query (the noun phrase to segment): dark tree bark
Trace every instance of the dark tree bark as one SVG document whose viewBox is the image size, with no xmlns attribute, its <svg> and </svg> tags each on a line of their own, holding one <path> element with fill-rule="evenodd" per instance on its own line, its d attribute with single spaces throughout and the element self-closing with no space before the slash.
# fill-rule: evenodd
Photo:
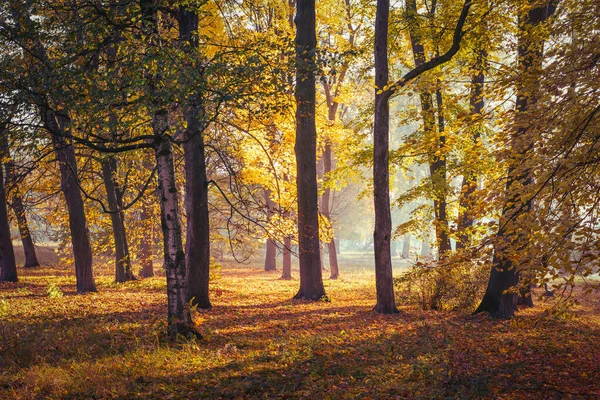
<svg viewBox="0 0 600 400">
<path fill-rule="evenodd" d="M 61 178 L 61 188 L 66 200 L 69 216 L 69 224 L 75 264 L 77 288 L 77 293 L 96 292 L 92 269 L 93 259 L 83 201 L 79 185 L 75 153 L 74 148 L 69 139 L 70 134 L 66 127 L 68 120 L 64 117 L 57 117 L 61 124 L 57 124 L 53 112 L 48 109 L 43 109 L 42 114 L 44 118 L 46 127 L 50 127 L 54 146 L 60 166 Z"/>
<path fill-rule="evenodd" d="M 23 203 L 23 199 L 17 183 L 17 178 L 15 174 L 16 168 L 15 164 L 10 158 L 10 151 L 7 137 L 0 132 L 3 137 L 2 149 L 8 158 L 4 165 L 6 170 L 5 187 L 5 192 L 7 197 L 7 201 L 13 210 L 18 227 L 24 251 L 25 259 L 24 268 L 31 268 L 40 266 L 36 253 L 35 248 L 29 228 L 25 212 L 25 208 Z"/>
<path fill-rule="evenodd" d="M 169 127 L 169 119 L 168 112 L 160 102 L 156 87 L 162 78 L 159 74 L 149 74 L 146 76 L 147 88 L 151 102 L 151 124 L 154 137 L 154 145 L 158 175 L 161 215 L 161 225 L 163 234 L 164 264 L 167 282 L 168 316 L 168 334 L 172 337 L 179 335 L 200 337 L 200 335 L 194 327 L 188 301 L 188 280 L 185 255 L 183 249 L 179 204 L 179 192 L 175 178 L 171 138 L 168 134 Z M 158 17 L 157 13 L 159 2 L 155 0 L 141 0 L 140 5 L 142 17 L 142 27 L 148 48 L 147 51 L 156 51 L 160 46 L 161 39 L 158 26 Z"/>
<path fill-rule="evenodd" d="M 115 158 L 108 156 L 101 161 L 104 184 L 107 195 L 107 200 L 109 208 L 111 212 L 110 214 L 115 245 L 115 282 L 120 283 L 136 279 L 132 271 L 131 262 L 125 225 L 122 201 L 119 187 L 115 177 L 117 165 Z"/>
<path fill-rule="evenodd" d="M 188 98 L 184 112 L 187 125 L 186 140 L 183 146 L 184 152 L 186 181 L 185 204 L 187 216 L 186 245 L 186 266 L 189 280 L 188 299 L 199 308 L 208 309 L 212 308 L 209 297 L 210 240 L 208 197 L 208 183 L 206 167 L 204 144 L 204 131 L 207 123 L 203 120 L 204 110 L 200 94 L 195 92 Z M 184 48 L 192 54 L 198 55 L 198 14 L 180 5 L 179 14 L 180 39 L 184 44 Z"/>
<path fill-rule="evenodd" d="M 276 271 L 277 251 L 276 243 L 269 237 L 266 242 L 266 251 L 264 267 L 264 271 Z M 273 213 L 274 202 L 270 198 L 270 190 L 264 190 L 264 197 L 267 210 L 267 214 L 269 219 L 270 219 Z"/>
<path fill-rule="evenodd" d="M 464 172 L 461 188 L 461 193 L 459 199 L 459 214 L 457 228 L 460 233 L 460 237 L 456 244 L 458 250 L 468 247 L 470 243 L 468 229 L 473 226 L 474 218 L 471 211 L 472 205 L 471 199 L 477 187 L 477 177 L 473 170 L 468 170 Z M 484 107 L 484 101 L 483 92 L 485 80 L 485 73 L 484 73 L 487 56 L 487 52 L 481 48 L 477 53 L 475 68 L 476 72 L 471 78 L 471 86 L 469 99 L 471 119 L 481 115 Z M 473 134 L 473 140 L 476 144 L 480 139 L 480 133 L 478 129 Z"/>
<path fill-rule="evenodd" d="M 389 9 L 389 0 L 377 0 L 377 6 L 375 28 L 375 77 L 377 89 L 375 97 L 374 140 L 374 166 L 373 170 L 374 180 L 375 226 L 374 238 L 377 299 L 376 311 L 382 313 L 390 313 L 397 312 L 393 289 L 391 257 L 390 250 L 391 224 L 389 188 L 389 100 L 396 91 L 423 73 L 448 61 L 458 52 L 463 35 L 463 30 L 471 5 L 471 0 L 465 0 L 455 28 L 452 44 L 446 53 L 415 67 L 391 85 L 388 84 L 388 58 L 387 54 Z"/>
<path fill-rule="evenodd" d="M 297 169 L 298 212 L 299 258 L 300 266 L 300 288 L 295 298 L 299 299 L 320 300 L 326 295 L 322 280 L 319 246 L 318 206 L 316 163 L 316 126 L 315 117 L 316 99 L 315 76 L 316 26 L 315 0 L 297 0 L 297 13 L 294 21 L 296 25 L 296 86 L 295 95 L 297 108 L 296 113 L 296 137 L 295 150 Z"/>
<path fill-rule="evenodd" d="M 532 210 L 532 199 L 523 199 L 523 193 L 533 180 L 533 175 L 526 162 L 529 153 L 534 149 L 534 139 L 528 128 L 528 110 L 535 101 L 535 94 L 540 86 L 539 77 L 542 67 L 544 41 L 532 34 L 533 27 L 543 23 L 554 14 L 558 1 L 552 0 L 519 16 L 518 55 L 520 74 L 523 83 L 517 89 L 515 128 L 511 138 L 512 156 L 509 160 L 508 175 L 506 186 L 506 200 L 500 220 L 500 227 L 496 237 L 492 269 L 484 297 L 475 312 L 487 312 L 495 318 L 507 319 L 512 317 L 517 309 L 520 293 L 524 304 L 532 305 L 530 287 L 515 289 L 519 286 L 520 266 L 515 264 L 508 253 L 523 251 L 527 245 L 528 232 L 520 232 L 518 224 L 520 220 L 525 219 Z M 536 3 L 531 0 L 530 5 Z"/>
<path fill-rule="evenodd" d="M 10 230 L 7 208 L 7 201 L 2 168 L 0 167 L 0 281 L 5 282 L 17 282 L 18 280 L 17 270 Z M 4 132 L 0 132 L 0 134 L 4 134 Z"/>
<path fill-rule="evenodd" d="M 75 153 L 69 127 L 70 119 L 66 111 L 55 111 L 49 104 L 45 94 L 48 87 L 52 87 L 52 81 L 53 71 L 45 49 L 40 39 L 37 31 L 31 31 L 33 24 L 29 15 L 23 13 L 24 8 L 14 7 L 10 10 L 18 28 L 27 34 L 29 49 L 31 53 L 39 62 L 39 75 L 45 77 L 41 87 L 34 91 L 34 101 L 40 113 L 41 121 L 45 128 L 51 135 L 56 155 L 60 166 L 61 180 L 61 188 L 66 200 L 69 217 L 69 223 L 75 264 L 77 293 L 96 292 L 92 268 L 93 260 L 83 201 L 79 185 Z"/>
<path fill-rule="evenodd" d="M 377 0 L 377 6 L 375 28 L 375 47 L 374 51 L 375 65 L 375 83 L 376 87 L 374 125 L 374 162 L 373 173 L 375 218 L 374 241 L 377 302 L 374 308 L 376 312 L 386 314 L 397 313 L 393 284 L 393 280 L 390 243 L 392 225 L 390 208 L 389 187 L 389 94 L 382 89 L 388 84 L 388 35 L 389 13 L 389 0 Z"/>
</svg>

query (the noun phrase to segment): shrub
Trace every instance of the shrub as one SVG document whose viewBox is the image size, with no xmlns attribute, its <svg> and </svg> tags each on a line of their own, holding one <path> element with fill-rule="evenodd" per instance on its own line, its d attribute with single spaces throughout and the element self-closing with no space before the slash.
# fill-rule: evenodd
<svg viewBox="0 0 600 400">
<path fill-rule="evenodd" d="M 410 267 L 408 271 L 393 280 L 401 302 L 411 304 L 418 304 L 422 309 L 451 310 L 472 310 L 483 294 L 489 273 L 489 268 L 482 264 L 474 262 L 437 263 L 432 260 L 426 262 L 418 262 Z"/>
</svg>

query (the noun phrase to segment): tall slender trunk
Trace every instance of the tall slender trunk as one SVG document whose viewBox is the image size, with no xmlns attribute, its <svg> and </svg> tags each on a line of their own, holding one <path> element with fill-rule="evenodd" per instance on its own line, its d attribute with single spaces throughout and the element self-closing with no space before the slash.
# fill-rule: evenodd
<svg viewBox="0 0 600 400">
<path fill-rule="evenodd" d="M 436 133 L 435 113 L 432 93 L 427 90 L 420 90 L 420 98 L 423 121 L 423 128 L 426 136 L 431 137 L 436 134 L 436 147 L 429 156 L 429 165 L 434 207 L 434 224 L 436 232 L 436 242 L 440 259 L 444 257 L 451 250 L 448 232 L 447 207 L 447 191 L 446 163 L 443 151 L 445 146 L 444 123 L 442 96 L 440 88 L 435 91 L 438 108 L 438 129 Z M 419 22 L 417 18 L 417 9 L 416 0 L 406 0 L 407 19 L 409 23 L 409 31 L 415 67 L 419 67 L 426 63 L 425 49 L 419 30 Z M 434 15 L 435 11 L 433 8 L 430 12 L 430 18 Z"/>
<path fill-rule="evenodd" d="M 335 237 L 333 234 L 331 239 L 327 244 L 330 269 L 330 279 L 338 279 L 339 275 L 339 269 L 336 248 Z M 323 215 L 330 223 L 332 232 L 333 232 L 333 222 L 331 216 L 331 189 L 327 186 L 322 196 L 321 207 L 321 211 Z M 330 143 L 326 143 L 323 155 L 323 165 L 324 177 L 332 170 L 332 162 L 333 154 Z M 335 120 L 335 110 L 330 110 L 329 115 L 329 119 L 333 121 Z"/>
<path fill-rule="evenodd" d="M 275 241 L 270 238 L 267 238 L 266 245 L 266 251 L 264 267 L 264 271 L 276 271 L 277 249 Z M 270 220 L 273 213 L 274 202 L 270 198 L 270 190 L 264 190 L 264 197 L 267 210 L 267 215 Z"/>
<path fill-rule="evenodd" d="M 408 259 L 410 256 L 410 248 L 411 238 L 410 234 L 405 234 L 404 236 L 402 253 L 402 257 L 406 259 Z"/>
<path fill-rule="evenodd" d="M 138 258 L 140 259 L 141 267 L 140 276 L 144 278 L 154 277 L 153 260 L 153 252 L 154 240 L 153 235 L 154 229 L 154 225 L 150 208 L 145 199 L 141 199 L 141 208 L 139 218 L 140 224 L 143 230 L 140 240 Z"/>
<path fill-rule="evenodd" d="M 92 268 L 93 259 L 83 200 L 79 186 L 75 152 L 73 146 L 68 138 L 70 134 L 66 128 L 68 121 L 65 117 L 58 116 L 60 124 L 56 124 L 53 111 L 45 110 L 46 126 L 51 126 L 52 138 L 56 154 L 60 164 L 61 180 L 61 187 L 66 200 L 69 216 L 69 223 L 75 264 L 77 288 L 78 293 L 92 292 L 96 291 Z"/>
<path fill-rule="evenodd" d="M 105 189 L 107 194 L 107 200 L 110 211 L 110 215 L 115 245 L 115 282 L 120 283 L 135 279 L 132 269 L 127 237 L 127 233 L 125 227 L 122 201 L 119 187 L 115 177 L 117 165 L 114 157 L 109 156 L 102 159 L 101 164 Z"/>
<path fill-rule="evenodd" d="M 460 236 L 456 244 L 457 249 L 462 249 L 470 246 L 470 235 L 468 231 L 473 225 L 474 221 L 474 216 L 472 210 L 472 198 L 474 193 L 477 188 L 477 174 L 470 168 L 464 172 L 459 199 L 459 213 L 457 226 Z M 484 70 L 487 57 L 487 52 L 481 48 L 477 53 L 475 64 L 476 73 L 471 78 L 471 86 L 469 98 L 471 120 L 481 116 L 484 106 L 484 101 L 483 92 L 485 80 L 485 75 Z M 480 130 L 477 128 L 473 134 L 473 142 L 477 143 L 481 138 Z"/>
<path fill-rule="evenodd" d="M 287 280 L 292 279 L 291 268 L 291 247 L 292 241 L 290 236 L 285 236 L 284 239 L 283 260 L 282 275 L 281 279 Z"/>
<path fill-rule="evenodd" d="M 377 302 L 374 308 L 376 312 L 386 314 L 398 312 L 395 302 L 390 245 L 392 224 L 390 208 L 389 185 L 389 93 L 383 89 L 388 83 L 388 40 L 389 0 L 378 0 L 377 4 L 375 28 L 375 47 L 374 51 L 375 65 L 375 82 L 376 88 L 374 118 L 374 162 L 373 171 L 375 216 L 374 243 L 376 283 Z"/>
<path fill-rule="evenodd" d="M 315 75 L 316 27 L 316 21 L 315 0 L 297 0 L 297 13 L 294 21 L 296 25 L 296 85 L 295 90 L 296 106 L 296 137 L 295 150 L 297 169 L 298 214 L 299 258 L 300 264 L 300 289 L 294 298 L 317 300 L 325 297 L 325 291 L 322 280 L 319 246 L 318 203 L 316 167 L 316 123 L 315 119 L 316 101 Z"/>
<path fill-rule="evenodd" d="M 201 118 L 205 115 L 200 93 L 193 93 L 187 100 L 184 112 L 187 125 L 186 140 L 183 146 L 184 152 L 186 182 L 185 203 L 187 218 L 186 241 L 185 249 L 186 265 L 189 283 L 188 299 L 192 304 L 204 309 L 211 309 L 211 305 L 209 297 L 210 241 L 208 198 L 208 188 L 204 144 L 204 131 L 207 123 Z M 179 13 L 179 21 L 180 37 L 185 48 L 197 57 L 198 51 L 198 15 L 184 6 L 180 6 Z"/>
<path fill-rule="evenodd" d="M 522 83 L 517 90 L 515 129 L 511 138 L 512 155 L 508 163 L 508 176 L 506 186 L 506 199 L 500 219 L 500 228 L 496 236 L 492 269 L 484 297 L 475 312 L 487 312 L 496 318 L 511 318 L 516 310 L 519 302 L 519 295 L 530 295 L 528 288 L 515 289 L 519 284 L 520 270 L 522 266 L 515 264 L 510 253 L 520 253 L 526 249 L 529 233 L 521 224 L 528 218 L 533 206 L 531 199 L 523 199 L 523 194 L 533 182 L 533 174 L 527 164 L 529 152 L 533 151 L 535 137 L 529 129 L 530 123 L 528 113 L 530 107 L 535 101 L 535 94 L 539 89 L 542 64 L 544 40 L 539 38 L 533 28 L 544 22 L 554 14 L 558 1 L 553 0 L 540 7 L 532 8 L 525 14 L 519 15 L 518 60 Z M 530 5 L 536 3 L 531 0 Z"/>
<path fill-rule="evenodd" d="M 2 168 L 0 164 L 0 281 L 5 282 L 17 282 L 18 280 L 17 270 L 10 230 L 7 208 L 7 201 Z M 5 132 L 0 132 L 3 136 Z"/>
<path fill-rule="evenodd" d="M 18 186 L 16 174 L 15 176 L 16 167 L 14 163 L 10 158 L 10 153 L 7 135 L 0 133 L 3 137 L 2 149 L 8 159 L 5 163 L 6 174 L 5 183 L 5 190 L 8 203 L 13 210 L 18 227 L 24 252 L 25 259 L 24 268 L 30 268 L 40 266 L 36 253 L 35 248 L 29 228 L 25 212 L 25 208 L 23 202 L 23 198 Z"/>
<path fill-rule="evenodd" d="M 436 89 L 436 97 L 438 117 L 438 150 L 442 155 L 440 156 L 434 155 L 431 171 L 431 176 L 434 193 L 434 206 L 436 222 L 436 239 L 438 246 L 439 258 L 442 259 L 448 256 L 451 252 L 451 248 L 449 236 L 449 225 L 447 215 L 447 199 L 448 193 L 447 170 L 447 165 L 445 155 L 443 155 L 446 146 L 445 123 L 443 100 L 442 89 L 438 86 Z"/>
</svg>

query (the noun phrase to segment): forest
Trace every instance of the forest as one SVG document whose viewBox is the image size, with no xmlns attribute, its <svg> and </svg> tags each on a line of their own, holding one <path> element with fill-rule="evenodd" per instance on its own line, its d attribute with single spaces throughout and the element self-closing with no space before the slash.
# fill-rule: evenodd
<svg viewBox="0 0 600 400">
<path fill-rule="evenodd" d="M 0 399 L 480 399 L 600 399 L 600 4 L 599 0 L 0 0 Z"/>
</svg>

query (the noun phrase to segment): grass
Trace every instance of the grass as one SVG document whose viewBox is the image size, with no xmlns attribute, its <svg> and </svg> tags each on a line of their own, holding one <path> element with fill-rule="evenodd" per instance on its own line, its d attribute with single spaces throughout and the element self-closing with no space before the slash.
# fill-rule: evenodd
<svg viewBox="0 0 600 400">
<path fill-rule="evenodd" d="M 279 281 L 280 272 L 266 273 L 259 268 L 224 265 L 212 287 L 213 311 L 195 313 L 195 320 L 205 338 L 200 341 L 165 341 L 166 302 L 165 283 L 161 277 L 115 285 L 110 270 L 98 270 L 98 294 L 76 295 L 74 279 L 70 271 L 54 268 L 21 271 L 20 283 L 0 285 L 0 399 L 62 398 L 67 399 L 106 398 L 169 399 L 208 398 L 282 398 L 334 399 L 355 398 L 454 398 L 527 399 L 596 398 L 600 397 L 600 303 L 597 297 L 588 297 L 567 316 L 547 316 L 548 303 L 521 312 L 515 320 L 500 322 L 456 312 L 427 312 L 403 305 L 399 315 L 383 316 L 371 312 L 375 298 L 373 273 L 359 268 L 343 272 L 340 281 L 324 281 L 331 302 L 308 303 L 290 300 L 298 288 L 298 280 Z"/>
</svg>

